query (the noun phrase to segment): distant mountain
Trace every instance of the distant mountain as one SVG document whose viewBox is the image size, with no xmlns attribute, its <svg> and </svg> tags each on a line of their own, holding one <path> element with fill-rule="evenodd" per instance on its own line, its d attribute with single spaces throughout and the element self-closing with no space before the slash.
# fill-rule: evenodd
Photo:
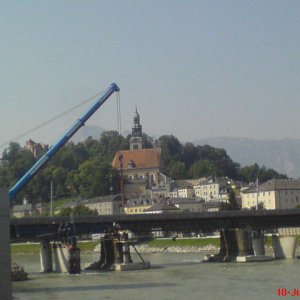
<svg viewBox="0 0 300 300">
<path fill-rule="evenodd" d="M 75 144 L 79 142 L 83 142 L 89 137 L 91 137 L 95 139 L 99 139 L 101 135 L 101 134 L 106 130 L 98 126 L 92 125 L 90 126 L 85 126 L 81 127 L 77 133 L 71 139 Z"/>
<path fill-rule="evenodd" d="M 300 140 L 294 139 L 268 140 L 264 140 L 244 138 L 219 137 L 215 138 L 207 138 L 194 141 L 194 145 L 203 145 L 207 144 L 219 148 L 224 148 L 233 161 L 240 163 L 243 166 L 256 163 L 262 166 L 276 170 L 277 172 L 285 174 L 290 177 L 295 178 L 300 177 Z"/>
</svg>

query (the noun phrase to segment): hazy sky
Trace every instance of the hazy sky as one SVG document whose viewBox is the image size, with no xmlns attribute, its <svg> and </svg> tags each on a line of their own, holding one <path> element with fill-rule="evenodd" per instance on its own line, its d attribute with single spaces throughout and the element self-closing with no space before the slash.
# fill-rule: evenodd
<svg viewBox="0 0 300 300">
<path fill-rule="evenodd" d="M 162 0 L 156 1 L 111 1 L 23 1 L 1 0 L 0 5 L 0 105 L 0 119 L 1 125 L 0 144 L 49 119 L 107 88 L 111 82 L 116 82 L 121 89 L 122 128 L 130 130 L 136 104 L 140 112 L 144 131 L 157 137 L 163 134 L 173 134 L 183 141 L 191 141 L 199 138 L 224 136 L 279 139 L 286 137 L 300 138 L 300 0 L 266 1 L 191 1 Z M 89 104 L 28 137 L 42 142 L 53 143 L 88 108 Z M 117 129 L 116 97 L 112 96 L 86 125 L 98 125 L 109 130 Z"/>
</svg>

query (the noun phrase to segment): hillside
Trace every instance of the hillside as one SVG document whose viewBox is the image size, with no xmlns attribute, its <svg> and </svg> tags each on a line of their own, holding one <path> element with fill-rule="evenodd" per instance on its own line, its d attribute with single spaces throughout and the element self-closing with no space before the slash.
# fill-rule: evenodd
<svg viewBox="0 0 300 300">
<path fill-rule="evenodd" d="M 294 178 L 300 177 L 300 140 L 294 139 L 268 140 L 264 140 L 244 138 L 220 137 L 214 138 L 207 138 L 194 141 L 194 145 L 203 145 L 207 144 L 216 147 L 225 149 L 230 157 L 235 161 L 239 162 L 243 166 L 257 163 L 262 166 L 263 165 Z"/>
</svg>

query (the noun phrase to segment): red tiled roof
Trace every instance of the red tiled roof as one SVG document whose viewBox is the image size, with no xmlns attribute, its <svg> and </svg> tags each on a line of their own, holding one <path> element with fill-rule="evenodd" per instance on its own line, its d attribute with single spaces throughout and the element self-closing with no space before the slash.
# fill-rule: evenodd
<svg viewBox="0 0 300 300">
<path fill-rule="evenodd" d="M 131 168 L 128 168 L 128 165 L 132 165 L 132 170 L 133 169 L 137 168 L 141 169 L 142 168 L 162 168 L 161 154 L 161 150 L 160 148 L 156 148 L 154 149 L 150 149 L 130 150 L 118 151 L 116 154 L 112 163 L 112 166 L 117 169 L 120 169 L 120 162 L 119 158 L 122 154 L 123 158 L 123 168 L 124 170 L 131 169 Z"/>
</svg>

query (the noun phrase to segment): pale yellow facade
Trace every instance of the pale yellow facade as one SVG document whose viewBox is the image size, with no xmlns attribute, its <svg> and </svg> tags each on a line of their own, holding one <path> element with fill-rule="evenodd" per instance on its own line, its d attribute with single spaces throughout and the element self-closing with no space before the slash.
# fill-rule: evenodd
<svg viewBox="0 0 300 300">
<path fill-rule="evenodd" d="M 257 194 L 256 192 L 252 193 L 248 193 L 246 194 L 242 193 L 242 208 L 250 209 L 251 208 L 256 207 L 257 203 L 262 203 L 264 208 L 267 209 L 275 209 L 276 207 L 276 202 L 275 191 L 270 191 L 266 192 L 261 192 Z"/>
<path fill-rule="evenodd" d="M 181 198 L 193 198 L 194 196 L 194 189 L 190 188 L 187 188 L 183 189 L 178 189 L 178 197 Z"/>
<path fill-rule="evenodd" d="M 201 198 L 207 201 L 214 199 L 219 198 L 219 184 L 215 182 L 213 183 L 206 184 L 194 186 L 194 193 L 196 198 Z"/>
<path fill-rule="evenodd" d="M 145 209 L 146 210 L 152 206 L 152 204 L 150 205 L 138 205 L 127 207 L 124 208 L 125 214 L 143 214 Z"/>
<path fill-rule="evenodd" d="M 273 180 L 266 183 L 262 185 L 256 190 L 260 191 L 258 192 L 253 188 L 247 191 L 247 190 L 241 192 L 242 202 L 242 208 L 250 209 L 257 206 L 257 204 L 262 204 L 265 209 L 290 209 L 295 208 L 300 205 L 300 180 L 293 180 L 287 179 L 285 180 Z"/>
</svg>

